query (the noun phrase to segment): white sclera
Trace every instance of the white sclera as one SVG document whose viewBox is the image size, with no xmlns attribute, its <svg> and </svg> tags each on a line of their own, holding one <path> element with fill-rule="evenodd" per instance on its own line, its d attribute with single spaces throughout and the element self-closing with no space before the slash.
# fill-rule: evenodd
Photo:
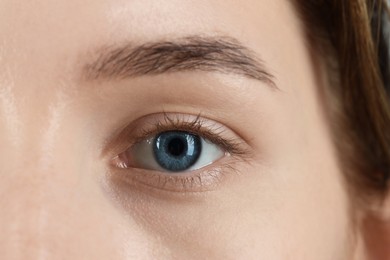
<svg viewBox="0 0 390 260">
<path fill-rule="evenodd" d="M 153 149 L 154 137 L 145 140 L 135 145 L 127 152 L 129 156 L 131 156 L 133 162 L 137 168 L 142 168 L 161 171 L 170 172 L 161 167 L 155 159 Z M 211 164 L 225 155 L 225 152 L 217 145 L 203 138 L 201 138 L 202 149 L 199 157 L 193 166 L 184 171 L 191 171 L 199 169 Z"/>
</svg>

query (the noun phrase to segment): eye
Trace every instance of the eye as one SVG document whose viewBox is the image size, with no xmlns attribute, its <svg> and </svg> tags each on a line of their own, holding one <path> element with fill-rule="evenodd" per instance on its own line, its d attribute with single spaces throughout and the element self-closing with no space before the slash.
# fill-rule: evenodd
<svg viewBox="0 0 390 260">
<path fill-rule="evenodd" d="M 200 169 L 212 163 L 221 158 L 225 155 L 225 151 L 217 145 L 206 139 L 198 135 L 185 131 L 164 131 L 150 138 L 141 141 L 137 143 L 124 152 L 118 155 L 116 162 L 117 166 L 121 168 L 142 168 L 175 173 Z"/>
<path fill-rule="evenodd" d="M 108 157 L 110 167 L 108 173 L 112 182 L 121 185 L 131 186 L 130 190 L 143 191 L 152 194 L 159 191 L 184 193 L 189 194 L 217 189 L 224 179 L 231 173 L 239 172 L 239 166 L 248 162 L 252 157 L 253 151 L 246 141 L 225 124 L 197 115 L 164 112 L 148 115 L 133 121 L 114 135 L 104 152 Z"/>
</svg>

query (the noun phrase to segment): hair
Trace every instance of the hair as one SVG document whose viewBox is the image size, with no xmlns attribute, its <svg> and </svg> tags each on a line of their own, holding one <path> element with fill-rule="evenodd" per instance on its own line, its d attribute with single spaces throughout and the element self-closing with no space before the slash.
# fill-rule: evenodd
<svg viewBox="0 0 390 260">
<path fill-rule="evenodd" d="M 334 140 L 343 170 L 356 195 L 386 195 L 389 187 L 390 169 L 390 74 L 389 62 L 390 34 L 388 0 L 296 0 L 295 4 L 305 26 L 309 46 L 323 57 L 326 63 L 326 69 L 329 82 L 331 99 L 328 103 L 334 136 Z"/>
</svg>

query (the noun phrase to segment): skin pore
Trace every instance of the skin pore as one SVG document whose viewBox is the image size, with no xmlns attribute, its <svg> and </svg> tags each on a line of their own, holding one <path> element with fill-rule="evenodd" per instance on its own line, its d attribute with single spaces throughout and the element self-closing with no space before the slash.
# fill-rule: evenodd
<svg viewBox="0 0 390 260">
<path fill-rule="evenodd" d="M 29 1 L 1 0 L 0 6 L 0 151 L 0 258 L 5 259 L 250 259 L 352 259 L 357 253 L 348 192 L 332 141 L 324 92 L 327 84 L 319 58 L 308 50 L 302 25 L 291 3 L 283 0 L 133 1 L 118 0 L 55 1 L 39 0 Z M 139 165 L 117 168 L 114 158 L 145 137 L 144 133 L 157 134 L 158 126 L 168 130 L 192 130 L 228 151 L 223 157 L 199 169 L 179 174 L 143 169 Z"/>
</svg>

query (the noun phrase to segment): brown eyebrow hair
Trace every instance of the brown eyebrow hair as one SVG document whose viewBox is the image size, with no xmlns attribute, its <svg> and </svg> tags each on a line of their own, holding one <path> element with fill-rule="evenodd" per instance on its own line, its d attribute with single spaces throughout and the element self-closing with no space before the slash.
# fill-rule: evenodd
<svg viewBox="0 0 390 260">
<path fill-rule="evenodd" d="M 129 43 L 120 46 L 106 47 L 99 51 L 96 59 L 84 67 L 83 74 L 89 80 L 118 78 L 119 79 L 147 75 L 155 75 L 165 73 L 185 71 L 198 71 L 211 72 L 232 73 L 244 76 L 264 82 L 271 86 L 276 87 L 274 81 L 274 77 L 265 67 L 264 62 L 255 55 L 255 53 L 242 45 L 236 39 L 228 37 L 210 37 L 192 36 L 168 41 L 159 41 L 137 45 Z"/>
</svg>

